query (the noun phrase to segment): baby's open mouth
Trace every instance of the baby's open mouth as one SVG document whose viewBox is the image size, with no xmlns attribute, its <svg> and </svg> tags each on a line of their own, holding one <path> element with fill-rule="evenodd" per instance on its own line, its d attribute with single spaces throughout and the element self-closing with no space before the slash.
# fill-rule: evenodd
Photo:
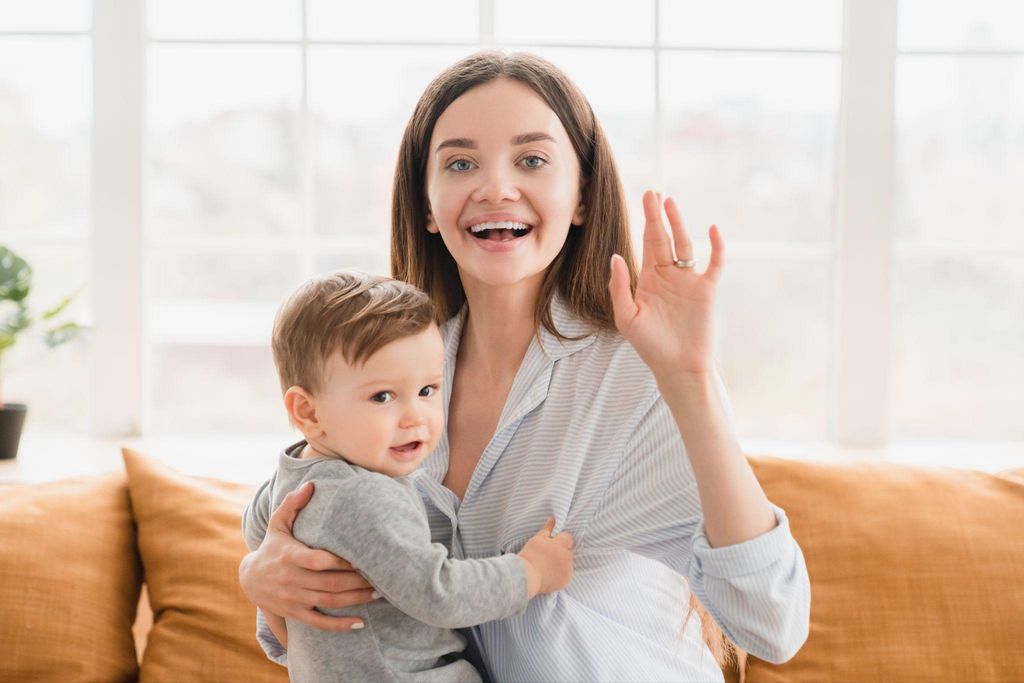
<svg viewBox="0 0 1024 683">
<path fill-rule="evenodd" d="M 414 441 L 407 443 L 400 446 L 392 447 L 393 450 L 400 452 L 410 452 L 415 450 L 423 443 L 420 441 Z"/>
<path fill-rule="evenodd" d="M 508 221 L 497 221 L 481 223 L 472 226 L 468 229 L 474 237 L 484 240 L 499 241 L 507 241 L 519 238 L 529 234 L 532 230 L 533 226 L 523 223 Z"/>
</svg>

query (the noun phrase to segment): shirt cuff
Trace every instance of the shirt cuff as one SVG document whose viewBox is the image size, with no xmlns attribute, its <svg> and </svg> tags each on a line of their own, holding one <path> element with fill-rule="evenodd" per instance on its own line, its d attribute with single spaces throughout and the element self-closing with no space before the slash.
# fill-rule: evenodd
<svg viewBox="0 0 1024 683">
<path fill-rule="evenodd" d="M 273 633 L 268 624 L 264 614 L 261 609 L 257 608 L 257 622 L 256 637 L 259 644 L 269 659 L 274 662 L 282 666 L 287 667 L 288 663 L 287 656 L 287 651 Z"/>
<path fill-rule="evenodd" d="M 795 542 L 790 530 L 788 519 L 783 509 L 769 502 L 777 522 L 776 527 L 754 538 L 732 545 L 715 548 L 710 545 L 703 524 L 693 538 L 693 554 L 700 570 L 703 574 L 723 579 L 730 579 L 759 572 L 792 553 Z"/>
</svg>

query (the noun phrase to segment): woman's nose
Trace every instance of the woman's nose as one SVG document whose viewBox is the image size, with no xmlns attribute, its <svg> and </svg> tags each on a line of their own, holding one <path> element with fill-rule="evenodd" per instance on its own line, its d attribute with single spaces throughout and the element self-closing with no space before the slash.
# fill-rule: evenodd
<svg viewBox="0 0 1024 683">
<path fill-rule="evenodd" d="M 520 197 L 519 192 L 515 184 L 511 173 L 501 168 L 493 168 L 479 176 L 482 180 L 481 184 L 474 193 L 473 197 L 474 201 L 499 204 L 505 201 L 517 201 Z"/>
</svg>

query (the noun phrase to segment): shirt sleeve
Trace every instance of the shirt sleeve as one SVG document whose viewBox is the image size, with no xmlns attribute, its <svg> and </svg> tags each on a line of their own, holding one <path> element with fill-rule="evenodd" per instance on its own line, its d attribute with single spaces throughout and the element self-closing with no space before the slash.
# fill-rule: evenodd
<svg viewBox="0 0 1024 683">
<path fill-rule="evenodd" d="M 483 559 L 449 559 L 446 546 L 431 542 L 431 534 L 425 515 L 402 485 L 382 475 L 373 474 L 338 482 L 334 481 L 318 482 L 318 492 L 293 528 L 295 537 L 310 547 L 322 548 L 346 559 L 396 608 L 422 622 L 444 628 L 462 628 L 523 613 L 527 603 L 527 579 L 523 561 L 515 554 Z"/>
<path fill-rule="evenodd" d="M 712 548 L 706 537 L 696 479 L 673 416 L 657 391 L 628 441 L 623 458 L 585 532 L 586 546 L 623 548 L 661 562 L 687 577 L 692 591 L 726 633 L 742 649 L 772 663 L 790 659 L 806 639 L 809 625 L 810 587 L 803 555 L 791 533 L 784 510 L 772 504 L 778 526 L 761 535 L 731 546 Z M 732 427 L 731 410 L 726 399 L 726 412 Z M 722 397 L 726 392 L 716 374 Z"/>
<path fill-rule="evenodd" d="M 270 479 L 259 488 L 244 510 L 241 521 L 242 531 L 248 549 L 252 551 L 259 547 L 265 535 L 270 515 L 271 495 L 271 484 L 274 479 Z M 257 606 L 256 617 L 256 639 L 268 658 L 281 666 L 287 666 L 287 651 L 273 633 L 269 626 L 262 610 Z"/>
<path fill-rule="evenodd" d="M 263 540 L 269 523 L 273 477 L 261 485 L 243 511 L 241 522 L 242 532 L 248 549 L 252 551 L 259 547 Z"/>
</svg>

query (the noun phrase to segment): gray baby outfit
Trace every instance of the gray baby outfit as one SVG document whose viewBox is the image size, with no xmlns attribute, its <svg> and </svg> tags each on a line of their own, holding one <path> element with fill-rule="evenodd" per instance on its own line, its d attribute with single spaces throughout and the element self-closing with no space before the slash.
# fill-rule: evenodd
<svg viewBox="0 0 1024 683">
<path fill-rule="evenodd" d="M 288 618 L 287 664 L 291 681 L 466 682 L 477 683 L 481 678 L 472 665 L 457 656 L 465 648 L 465 639 L 453 630 L 523 613 L 527 604 L 527 578 L 522 560 L 513 553 L 485 559 L 449 559 L 446 547 L 432 542 L 425 507 L 408 477 L 393 478 L 363 469 L 338 458 L 297 458 L 306 444 L 303 440 L 280 453 L 277 472 L 258 491 L 244 512 L 242 526 L 248 548 L 255 549 L 262 542 L 270 515 L 286 494 L 313 479 L 316 488 L 311 500 L 300 512 L 293 527 L 293 537 L 310 547 L 324 549 L 348 560 L 383 597 L 370 603 L 346 608 L 319 610 L 329 615 L 361 617 L 366 628 L 348 632 L 322 631 Z"/>
</svg>

